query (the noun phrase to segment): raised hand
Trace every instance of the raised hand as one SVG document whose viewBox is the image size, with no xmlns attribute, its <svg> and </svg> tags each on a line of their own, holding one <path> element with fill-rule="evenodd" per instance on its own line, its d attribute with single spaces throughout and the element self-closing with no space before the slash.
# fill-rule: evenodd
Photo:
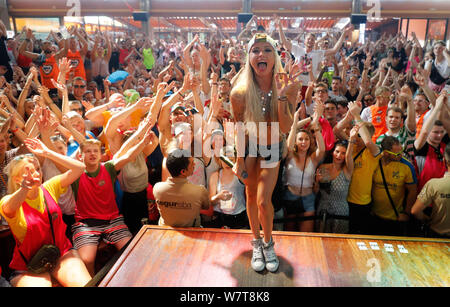
<svg viewBox="0 0 450 307">
<path fill-rule="evenodd" d="M 41 179 L 40 181 L 39 175 L 33 175 L 29 167 L 25 167 L 25 172 L 22 176 L 22 178 L 21 187 L 27 190 L 31 190 L 33 187 L 34 186 L 39 186 L 41 183 Z"/>
<path fill-rule="evenodd" d="M 46 131 L 50 126 L 50 110 L 46 108 L 42 108 L 41 106 L 37 105 L 33 111 L 35 116 L 36 122 L 39 128 L 39 132 Z"/>
<path fill-rule="evenodd" d="M 140 100 L 136 103 L 138 107 L 142 108 L 143 109 L 148 110 L 151 106 L 155 99 L 147 97 L 142 97 L 144 98 L 138 99 Z"/>
<path fill-rule="evenodd" d="M 355 117 L 359 116 L 361 112 L 362 108 L 361 103 L 359 102 L 349 102 L 348 105 L 348 112 Z"/>
<path fill-rule="evenodd" d="M 303 61 L 293 63 L 290 69 L 290 74 L 289 76 L 291 80 L 295 80 L 298 76 L 304 72 L 303 69 Z"/>
<path fill-rule="evenodd" d="M 424 87 L 426 85 L 427 79 L 420 69 L 420 67 L 417 67 L 416 73 L 413 77 L 415 83 L 420 87 Z"/>
<path fill-rule="evenodd" d="M 67 88 L 65 84 L 62 84 L 57 82 L 53 79 L 51 79 L 51 81 L 53 85 L 56 88 L 60 91 L 63 92 L 67 90 Z"/>
<path fill-rule="evenodd" d="M 321 118 L 323 114 L 325 107 L 325 106 L 324 102 L 320 101 L 321 100 L 316 100 L 314 107 L 314 112 L 313 117 L 315 122 L 317 122 L 319 118 Z"/>
<path fill-rule="evenodd" d="M 84 107 L 85 107 L 86 111 L 88 111 L 93 108 L 94 108 L 94 105 L 92 103 L 85 100 L 82 100 L 81 102 Z"/>
<path fill-rule="evenodd" d="M 49 151 L 49 149 L 37 138 L 27 138 L 24 142 L 24 143 L 29 151 L 34 154 L 38 156 L 45 156 Z"/>
<path fill-rule="evenodd" d="M 295 81 L 289 80 L 288 75 L 284 73 L 277 73 L 276 79 L 276 83 L 278 95 L 280 99 L 287 98 L 289 102 L 293 105 L 296 105 L 298 92 L 300 90 L 301 86 L 301 82 L 299 81 Z"/>
<path fill-rule="evenodd" d="M 400 99 L 404 99 L 411 102 L 413 95 L 409 86 L 405 85 L 401 88 L 399 97 Z"/>
<path fill-rule="evenodd" d="M 350 134 L 350 141 L 354 141 L 357 137 L 359 132 L 360 126 L 361 125 L 356 125 L 351 129 Z"/>
</svg>

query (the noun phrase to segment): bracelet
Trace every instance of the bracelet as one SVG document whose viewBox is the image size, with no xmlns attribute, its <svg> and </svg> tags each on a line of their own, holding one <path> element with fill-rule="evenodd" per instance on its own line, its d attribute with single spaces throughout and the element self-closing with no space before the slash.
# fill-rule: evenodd
<svg viewBox="0 0 450 307">
<path fill-rule="evenodd" d="M 179 90 L 178 94 L 184 99 L 185 98 L 185 94 L 184 96 Z"/>
<path fill-rule="evenodd" d="M 12 133 L 16 133 L 19 129 L 17 126 L 16 129 L 10 129 Z"/>
<path fill-rule="evenodd" d="M 283 102 L 288 101 L 288 100 L 287 96 L 280 96 L 278 99 L 278 100 Z"/>
<path fill-rule="evenodd" d="M 217 85 L 219 83 L 215 82 L 212 82 L 212 85 Z"/>
</svg>

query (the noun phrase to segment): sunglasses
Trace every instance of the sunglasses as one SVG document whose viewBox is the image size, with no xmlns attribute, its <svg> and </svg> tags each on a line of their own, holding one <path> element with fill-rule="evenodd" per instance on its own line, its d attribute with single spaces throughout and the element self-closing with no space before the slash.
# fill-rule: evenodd
<svg viewBox="0 0 450 307">
<path fill-rule="evenodd" d="M 87 86 L 85 85 L 75 85 L 72 87 L 77 88 L 84 88 Z"/>
<path fill-rule="evenodd" d="M 384 150 L 385 152 L 395 156 L 397 157 L 402 155 L 402 152 L 396 153 L 386 150 Z"/>
<path fill-rule="evenodd" d="M 22 160 L 26 158 L 34 158 L 34 155 L 30 153 L 26 154 L 23 154 L 15 157 L 14 160 L 14 161 L 18 161 Z"/>
</svg>

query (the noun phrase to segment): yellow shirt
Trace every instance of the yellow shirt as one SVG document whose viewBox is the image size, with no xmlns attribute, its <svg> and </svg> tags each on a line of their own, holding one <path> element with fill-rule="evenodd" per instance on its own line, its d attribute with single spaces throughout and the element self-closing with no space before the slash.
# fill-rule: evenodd
<svg viewBox="0 0 450 307">
<path fill-rule="evenodd" d="M 410 167 L 404 163 L 398 162 L 391 162 L 388 164 L 383 166 L 383 170 L 391 197 L 399 214 L 404 212 L 403 206 L 403 202 L 406 194 L 405 189 L 405 184 L 415 184 L 415 182 Z M 386 191 L 379 166 L 375 171 L 373 178 L 372 196 L 373 202 L 372 212 L 380 218 L 391 220 L 397 220 L 397 218 Z"/>
<path fill-rule="evenodd" d="M 366 205 L 371 202 L 372 178 L 374 172 L 378 165 L 378 161 L 381 157 L 380 153 L 376 158 L 371 154 L 370 150 L 366 148 L 363 152 L 354 162 L 354 169 L 350 183 L 347 201 L 356 204 L 362 205 Z M 359 151 L 353 153 L 353 159 L 359 152 Z"/>
<path fill-rule="evenodd" d="M 24 214 L 22 206 L 20 206 L 16 213 L 15 217 L 11 218 L 6 217 L 3 211 L 3 203 L 12 195 L 5 195 L 0 201 L 0 213 L 5 219 L 7 221 L 11 231 L 17 239 L 22 243 L 25 238 L 27 230 L 27 223 Z M 58 201 L 59 197 L 67 191 L 67 188 L 63 188 L 61 185 L 61 175 L 56 175 L 58 176 L 53 177 L 47 181 L 43 184 L 45 188 L 54 199 Z M 44 201 L 44 197 L 42 189 L 39 189 L 39 194 L 37 198 L 32 200 L 30 199 L 26 199 L 27 204 L 41 213 L 43 213 L 45 208 Z"/>
</svg>

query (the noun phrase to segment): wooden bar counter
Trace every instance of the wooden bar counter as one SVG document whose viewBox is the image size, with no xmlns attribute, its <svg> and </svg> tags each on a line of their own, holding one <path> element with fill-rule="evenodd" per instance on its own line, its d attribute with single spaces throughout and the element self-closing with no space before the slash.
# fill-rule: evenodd
<svg viewBox="0 0 450 307">
<path fill-rule="evenodd" d="M 276 274 L 265 271 L 258 273 L 252 270 L 250 263 L 252 253 L 250 243 L 252 236 L 250 231 L 200 228 L 171 228 L 145 225 L 139 232 L 99 285 L 101 287 L 267 287 L 342 287 L 374 287 L 406 286 L 423 287 L 450 286 L 450 240 L 406 237 L 389 237 L 314 233 L 274 232 L 275 249 L 280 260 L 280 266 Z"/>
</svg>

